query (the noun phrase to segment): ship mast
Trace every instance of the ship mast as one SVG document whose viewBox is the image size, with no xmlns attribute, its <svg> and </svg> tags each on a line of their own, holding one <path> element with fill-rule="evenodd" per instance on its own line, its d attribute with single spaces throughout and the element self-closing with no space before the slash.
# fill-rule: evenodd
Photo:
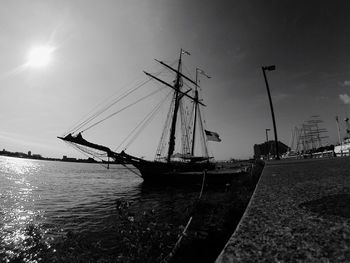
<svg viewBox="0 0 350 263">
<path fill-rule="evenodd" d="M 195 141 L 196 127 L 197 118 L 198 104 L 198 88 L 197 90 L 198 82 L 198 68 L 196 68 L 196 81 L 194 99 L 194 118 L 193 122 L 192 137 L 192 142 L 191 155 L 194 156 Z"/>
<path fill-rule="evenodd" d="M 204 146 L 205 156 L 208 157 L 208 153 L 207 144 L 206 144 L 204 132 L 202 120 L 200 112 L 199 104 L 201 104 L 200 100 L 199 99 L 198 89 L 199 83 L 198 73 L 200 73 L 207 77 L 207 78 L 211 78 L 209 76 L 204 73 L 204 71 L 198 68 L 196 68 L 196 82 L 194 94 L 194 101 L 193 99 L 194 105 L 194 116 L 192 132 L 192 142 L 191 155 L 194 156 L 195 145 L 196 135 L 197 115 L 199 118 L 199 119 L 201 126 L 202 134 L 204 142 Z"/>
<path fill-rule="evenodd" d="M 181 69 L 182 57 L 183 50 L 181 48 L 179 60 L 178 64 L 177 75 L 174 87 L 175 93 L 175 98 L 174 111 L 171 125 L 169 141 L 169 145 L 167 157 L 167 162 L 170 162 L 171 155 L 173 154 L 175 147 L 175 135 L 176 129 L 177 115 L 180 101 L 181 97 L 179 96 L 179 92 L 182 85 L 181 81 L 181 77 L 180 73 Z"/>
<path fill-rule="evenodd" d="M 155 60 L 172 71 L 176 73 L 176 78 L 173 85 L 170 84 L 149 73 L 144 71 L 145 74 L 149 76 L 174 90 L 173 100 L 174 104 L 174 108 L 171 120 L 169 141 L 168 144 L 169 145 L 168 150 L 166 157 L 166 162 L 170 162 L 172 154 L 174 153 L 175 147 L 175 138 L 177 118 L 180 106 L 180 102 L 183 97 L 186 97 L 195 102 L 195 104 L 201 104 L 202 106 L 206 106 L 202 102 L 198 100 L 198 91 L 196 96 L 196 98 L 189 95 L 188 94 L 192 89 L 185 91 L 181 91 L 182 83 L 182 79 L 186 80 L 197 86 L 196 82 L 195 82 L 186 76 L 182 74 L 181 69 L 182 71 L 182 54 L 186 54 L 191 55 L 186 51 L 182 49 L 180 51 L 180 55 L 177 69 L 173 68 L 161 61 Z M 199 117 L 200 119 L 200 114 Z"/>
</svg>

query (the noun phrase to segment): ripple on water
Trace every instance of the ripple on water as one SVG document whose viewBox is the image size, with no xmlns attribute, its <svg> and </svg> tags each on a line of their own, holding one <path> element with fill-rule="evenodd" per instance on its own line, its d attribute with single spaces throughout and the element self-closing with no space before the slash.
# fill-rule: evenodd
<svg viewBox="0 0 350 263">
<path fill-rule="evenodd" d="M 86 164 L 57 162 L 33 160 L 5 157 L 0 157 L 0 262 L 22 261 L 27 262 L 41 262 L 40 253 L 52 253 L 54 240 L 68 232 L 92 232 L 107 228 L 105 222 L 110 217 L 116 199 L 123 197 L 132 199 L 138 197 L 140 193 L 139 187 L 141 180 L 131 173 L 124 169 L 108 170 L 96 164 Z"/>
</svg>

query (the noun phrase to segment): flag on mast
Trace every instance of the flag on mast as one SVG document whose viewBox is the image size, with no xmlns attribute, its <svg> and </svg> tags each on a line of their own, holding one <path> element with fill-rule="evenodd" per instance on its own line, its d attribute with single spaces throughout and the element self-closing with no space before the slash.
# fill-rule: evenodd
<svg viewBox="0 0 350 263">
<path fill-rule="evenodd" d="M 202 69 L 198 68 L 197 67 L 197 71 L 208 78 L 208 79 L 211 78 L 211 77 L 206 74 Z"/>
<path fill-rule="evenodd" d="M 206 130 L 205 129 L 205 133 L 208 141 L 212 141 L 221 142 L 221 140 L 218 133 Z"/>
<path fill-rule="evenodd" d="M 181 49 L 181 54 L 184 54 L 191 55 L 188 51 Z"/>
</svg>

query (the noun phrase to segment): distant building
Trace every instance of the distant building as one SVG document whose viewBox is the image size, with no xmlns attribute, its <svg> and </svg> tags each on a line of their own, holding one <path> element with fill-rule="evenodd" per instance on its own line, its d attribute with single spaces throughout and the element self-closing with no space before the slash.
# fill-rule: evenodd
<svg viewBox="0 0 350 263">
<path fill-rule="evenodd" d="M 24 158 L 27 157 L 27 154 L 26 154 L 22 152 L 15 152 L 14 155 L 16 157 Z"/>
<path fill-rule="evenodd" d="M 257 159 L 268 159 L 270 155 L 270 157 L 271 157 L 275 156 L 276 152 L 275 141 L 270 141 L 260 144 L 255 144 L 254 147 L 254 158 Z M 278 142 L 278 146 L 279 154 L 281 155 L 289 150 L 289 147 L 283 143 L 279 141 Z"/>
<path fill-rule="evenodd" d="M 42 159 L 42 156 L 39 154 L 33 154 L 32 157 L 36 159 Z"/>
<path fill-rule="evenodd" d="M 62 159 L 64 161 L 68 161 L 66 162 L 73 161 L 73 162 L 76 161 L 78 160 L 75 158 L 67 157 L 65 154 Z"/>
</svg>

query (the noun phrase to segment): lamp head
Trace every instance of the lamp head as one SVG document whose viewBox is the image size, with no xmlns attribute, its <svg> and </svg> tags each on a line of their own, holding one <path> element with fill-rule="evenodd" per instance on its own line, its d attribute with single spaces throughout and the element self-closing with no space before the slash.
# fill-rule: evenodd
<svg viewBox="0 0 350 263">
<path fill-rule="evenodd" d="M 264 71 L 265 70 L 272 71 L 276 69 L 276 66 L 274 65 L 270 65 L 272 66 L 268 66 L 262 67 Z"/>
</svg>

